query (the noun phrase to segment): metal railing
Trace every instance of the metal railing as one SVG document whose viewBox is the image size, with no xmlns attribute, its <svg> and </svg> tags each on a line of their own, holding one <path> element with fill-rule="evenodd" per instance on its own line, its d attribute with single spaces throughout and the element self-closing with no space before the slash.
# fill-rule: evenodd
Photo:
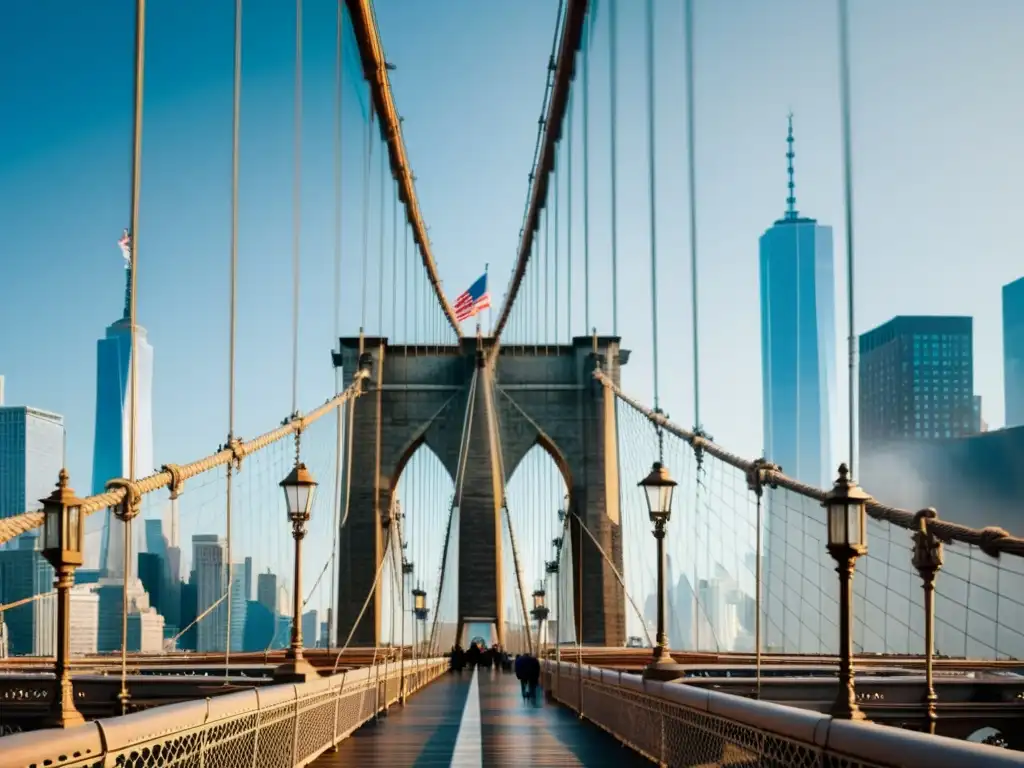
<svg viewBox="0 0 1024 768">
<path fill-rule="evenodd" d="M 752 700 L 673 682 L 646 681 L 639 675 L 563 662 L 543 661 L 543 685 L 552 697 L 637 751 L 663 766 L 750 765 L 792 768 L 996 768 L 1003 766 L 1024 766 L 1024 753 L 864 722 L 834 719 L 829 715 L 768 702 Z"/>
<path fill-rule="evenodd" d="M 0 768 L 99 768 L 116 765 L 137 768 L 173 768 L 222 766 L 226 768 L 293 768 L 306 765 L 384 709 L 444 674 L 449 666 L 446 658 L 406 661 L 404 668 L 394 664 L 361 668 L 308 683 L 265 687 L 208 699 L 165 706 L 62 730 L 37 731 L 0 738 Z"/>
</svg>

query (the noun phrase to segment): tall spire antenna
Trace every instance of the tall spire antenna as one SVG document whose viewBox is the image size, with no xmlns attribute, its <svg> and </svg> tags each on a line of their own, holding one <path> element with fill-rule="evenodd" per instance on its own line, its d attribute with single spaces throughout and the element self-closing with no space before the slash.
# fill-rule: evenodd
<svg viewBox="0 0 1024 768">
<path fill-rule="evenodd" d="M 796 208 L 794 173 L 794 160 L 795 156 L 794 147 L 793 122 L 793 114 L 791 111 L 788 116 L 787 156 L 788 187 L 787 208 L 785 216 L 785 220 L 794 220 L 798 218 L 798 212 Z"/>
<path fill-rule="evenodd" d="M 125 229 L 121 238 L 118 243 L 125 261 L 126 281 L 123 314 L 122 319 L 130 322 L 130 313 L 132 290 L 132 239 L 128 229 Z"/>
</svg>

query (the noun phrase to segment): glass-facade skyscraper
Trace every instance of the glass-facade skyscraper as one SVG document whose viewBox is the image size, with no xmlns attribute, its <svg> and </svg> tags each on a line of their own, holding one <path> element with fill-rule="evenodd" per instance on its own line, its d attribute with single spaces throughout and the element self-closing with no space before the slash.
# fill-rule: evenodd
<svg viewBox="0 0 1024 768">
<path fill-rule="evenodd" d="M 793 136 L 791 119 L 788 140 L 789 194 L 786 213 L 761 236 L 759 245 L 763 412 L 763 436 L 765 457 L 799 480 L 822 487 L 830 487 L 834 471 L 830 457 L 832 401 L 835 396 L 835 335 L 832 230 L 811 218 L 801 217 L 796 209 L 793 176 Z"/>
<path fill-rule="evenodd" d="M 796 211 L 792 116 L 787 141 L 789 192 L 785 214 L 759 238 L 764 456 L 787 474 L 809 484 L 829 488 L 835 471 L 831 459 L 831 422 L 835 383 L 835 334 L 832 229 Z M 774 494 L 765 502 L 763 571 L 762 576 L 763 646 L 766 650 L 793 653 L 835 652 L 837 611 L 829 564 L 823 541 L 824 520 L 818 503 L 809 504 L 792 494 Z M 727 626 L 736 626 L 731 614 Z"/>
<path fill-rule="evenodd" d="M 957 316 L 898 316 L 859 337 L 860 368 L 859 375 L 859 428 L 861 451 L 865 456 L 884 445 L 896 442 L 954 438 L 975 434 L 980 431 L 978 406 L 973 393 L 973 318 Z"/>
<path fill-rule="evenodd" d="M 54 490 L 63 461 L 64 431 L 63 419 L 60 415 L 29 407 L 0 405 L 0 519 L 41 508 L 41 499 L 48 496 Z"/>
<path fill-rule="evenodd" d="M 1010 427 L 1024 425 L 1024 276 L 1002 287 L 1002 306 L 1004 370 L 1005 426 Z"/>
<path fill-rule="evenodd" d="M 130 366 L 132 350 L 131 327 L 126 299 L 124 315 L 107 328 L 105 337 L 97 342 L 97 368 L 96 413 L 93 464 L 93 493 L 102 493 L 108 479 L 129 476 L 130 415 Z M 141 477 L 153 471 L 152 400 L 153 350 L 147 341 L 145 328 L 136 325 L 137 372 L 136 377 L 137 408 L 136 447 L 136 476 Z M 120 531 L 121 524 L 108 509 L 104 514 L 99 568 L 105 577 L 120 578 L 125 567 L 123 537 Z"/>
</svg>

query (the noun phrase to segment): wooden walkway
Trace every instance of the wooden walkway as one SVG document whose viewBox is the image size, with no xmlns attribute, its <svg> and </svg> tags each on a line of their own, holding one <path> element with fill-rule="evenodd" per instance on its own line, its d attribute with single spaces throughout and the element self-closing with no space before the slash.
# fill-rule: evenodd
<svg viewBox="0 0 1024 768">
<path fill-rule="evenodd" d="M 555 768 L 574 766 L 651 766 L 649 762 L 592 724 L 578 719 L 571 711 L 544 701 L 540 692 L 535 703 L 523 702 L 518 682 L 512 674 L 489 669 L 477 672 L 478 707 L 468 702 L 473 673 L 448 674 L 410 698 L 406 707 L 393 706 L 388 715 L 365 725 L 340 744 L 337 752 L 324 754 L 313 766 L 389 766 L 400 768 L 499 766 L 519 767 L 528 765 Z M 458 761 L 454 760 L 458 741 Z"/>
</svg>

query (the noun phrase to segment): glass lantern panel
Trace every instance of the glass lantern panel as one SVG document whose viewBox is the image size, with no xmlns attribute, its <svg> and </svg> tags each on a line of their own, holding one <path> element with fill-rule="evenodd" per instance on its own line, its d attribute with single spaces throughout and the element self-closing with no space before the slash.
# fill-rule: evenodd
<svg viewBox="0 0 1024 768">
<path fill-rule="evenodd" d="M 48 504 L 45 509 L 44 527 L 44 545 L 45 549 L 61 549 L 61 540 L 60 519 L 62 508 L 58 505 Z"/>
<path fill-rule="evenodd" d="M 828 522 L 828 543 L 837 546 L 841 546 L 845 544 L 846 528 L 846 506 L 845 502 L 834 502 L 829 505 L 828 510 L 829 517 Z"/>
<path fill-rule="evenodd" d="M 674 485 L 664 485 L 661 490 L 661 511 L 667 515 L 671 513 L 671 508 L 674 489 Z"/>
<path fill-rule="evenodd" d="M 301 513 L 309 514 L 312 504 L 313 486 L 309 485 L 303 485 L 297 487 L 297 505 L 296 510 Z"/>
<path fill-rule="evenodd" d="M 862 517 L 861 510 L 861 506 L 857 504 L 851 504 L 847 506 L 847 519 L 848 541 L 850 545 L 862 545 L 865 543 Z"/>
<path fill-rule="evenodd" d="M 657 515 L 660 511 L 660 489 L 656 486 L 643 486 L 646 494 L 649 512 L 652 516 Z"/>
<path fill-rule="evenodd" d="M 283 488 L 286 499 L 286 507 L 289 515 L 295 514 L 298 508 L 298 491 L 297 486 L 291 485 L 285 485 Z"/>
<path fill-rule="evenodd" d="M 64 542 L 63 543 L 64 549 L 76 552 L 81 551 L 81 506 L 75 505 L 68 508 L 68 524 Z"/>
</svg>

